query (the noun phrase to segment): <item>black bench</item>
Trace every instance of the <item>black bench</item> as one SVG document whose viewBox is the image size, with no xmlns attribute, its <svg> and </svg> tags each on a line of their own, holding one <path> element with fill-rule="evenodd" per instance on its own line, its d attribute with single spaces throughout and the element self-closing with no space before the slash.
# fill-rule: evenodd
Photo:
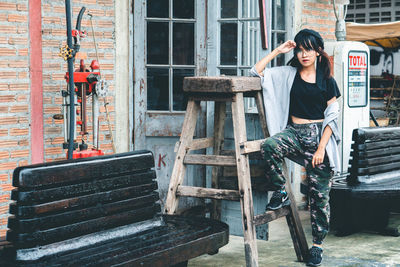
<svg viewBox="0 0 400 267">
<path fill-rule="evenodd" d="M 23 266 L 109 266 L 114 265 L 137 266 L 185 266 L 188 260 L 205 253 L 216 253 L 218 249 L 228 243 L 228 226 L 221 222 L 205 218 L 170 215 L 161 215 L 157 186 L 153 155 L 148 150 L 69 161 L 64 161 L 20 167 L 14 170 L 13 185 L 18 188 L 12 191 L 12 199 L 16 201 L 10 205 L 10 216 L 8 223 L 7 241 L 0 244 L 0 266 L 12 265 Z"/>
<path fill-rule="evenodd" d="M 352 139 L 353 141 L 349 164 L 349 171 L 348 175 L 341 177 L 337 177 L 333 180 L 333 184 L 330 196 L 332 228 L 337 229 L 337 235 L 347 235 L 362 230 L 371 230 L 386 235 L 399 236 L 398 229 L 388 228 L 389 215 L 391 211 L 398 209 L 400 202 L 400 127 L 370 127 L 364 128 L 354 129 Z"/>
</svg>

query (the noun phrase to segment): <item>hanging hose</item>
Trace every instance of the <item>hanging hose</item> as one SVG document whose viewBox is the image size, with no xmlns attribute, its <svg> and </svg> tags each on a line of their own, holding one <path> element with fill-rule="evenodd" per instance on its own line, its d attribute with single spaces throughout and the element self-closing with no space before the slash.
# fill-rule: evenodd
<svg viewBox="0 0 400 267">
<path fill-rule="evenodd" d="M 74 56 L 68 58 L 69 85 L 70 105 L 69 103 L 70 109 L 70 115 L 69 113 L 70 120 L 69 129 L 68 152 L 68 159 L 72 159 L 73 157 L 74 144 L 75 122 L 74 118 L 75 113 L 74 88 L 75 88 L 74 83 Z M 73 47 L 72 40 L 72 27 L 71 22 L 72 18 L 71 9 L 71 0 L 66 0 L 65 3 L 66 13 L 67 35 L 67 44 L 69 48 Z"/>
</svg>

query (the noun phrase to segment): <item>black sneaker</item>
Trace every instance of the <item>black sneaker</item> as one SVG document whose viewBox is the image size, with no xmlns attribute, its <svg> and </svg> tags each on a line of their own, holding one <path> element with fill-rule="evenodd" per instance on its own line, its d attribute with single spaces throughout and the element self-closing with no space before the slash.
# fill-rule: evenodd
<svg viewBox="0 0 400 267">
<path fill-rule="evenodd" d="M 307 266 L 317 266 L 321 265 L 322 259 L 323 249 L 319 247 L 315 246 L 313 246 L 309 251 L 309 256 Z"/>
<path fill-rule="evenodd" d="M 274 192 L 267 206 L 266 205 L 266 210 L 276 210 L 282 208 L 282 207 L 290 205 L 290 200 L 286 191 L 280 190 Z"/>
</svg>

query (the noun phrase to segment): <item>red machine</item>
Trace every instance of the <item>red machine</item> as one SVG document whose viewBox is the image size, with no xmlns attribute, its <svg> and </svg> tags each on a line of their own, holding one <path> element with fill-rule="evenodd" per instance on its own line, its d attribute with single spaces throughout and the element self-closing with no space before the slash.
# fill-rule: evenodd
<svg viewBox="0 0 400 267">
<path fill-rule="evenodd" d="M 68 85 L 67 90 L 62 90 L 63 101 L 64 139 L 63 148 L 68 150 L 67 158 L 71 158 L 69 141 L 73 140 L 73 149 L 72 158 L 83 158 L 102 155 L 105 155 L 99 148 L 99 96 L 106 96 L 108 90 L 107 83 L 101 79 L 100 65 L 96 59 L 91 61 L 90 70 L 85 67 L 84 59 L 80 59 L 80 64 L 79 69 L 75 69 L 72 75 L 70 71 L 66 73 L 65 78 Z M 81 19 L 85 11 L 85 7 L 83 7 L 78 16 L 76 29 L 71 32 L 74 42 L 72 49 L 67 46 L 61 49 L 60 54 L 65 60 L 69 59 L 74 61 L 80 47 L 80 39 L 86 37 L 86 32 L 80 30 Z M 89 98 L 91 98 L 92 110 L 92 127 L 93 147 L 88 150 L 88 135 L 89 137 L 87 113 Z M 81 127 L 78 133 L 81 137 L 81 143 L 78 151 L 78 143 L 76 143 L 77 129 L 76 125 Z M 71 85 L 70 76 L 72 76 L 74 88 L 70 90 Z M 73 127 L 73 130 L 67 131 Z M 75 110 L 76 106 L 80 107 Z M 75 118 L 79 115 L 79 119 Z M 70 125 L 72 121 L 74 125 Z M 70 117 L 73 113 L 73 118 Z M 73 135 L 70 137 L 72 131 Z M 71 108 L 74 110 L 72 113 Z"/>
</svg>

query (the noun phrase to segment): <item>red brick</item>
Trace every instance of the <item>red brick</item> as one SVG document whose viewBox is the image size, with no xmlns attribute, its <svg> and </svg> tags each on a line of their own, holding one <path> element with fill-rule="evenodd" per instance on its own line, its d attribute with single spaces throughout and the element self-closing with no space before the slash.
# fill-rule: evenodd
<svg viewBox="0 0 400 267">
<path fill-rule="evenodd" d="M 0 170 L 12 170 L 16 168 L 17 166 L 17 162 L 7 162 L 5 163 L 0 163 Z M 1 196 L 0 197 L 0 202 L 2 202 L 2 197 L 5 195 Z M 9 199 L 10 198 L 6 199 L 9 200 Z"/>
<path fill-rule="evenodd" d="M 16 76 L 17 78 L 16 72 L 4 71 L 5 72 L 1 71 L 0 74 L 0 79 L 16 79 Z"/>
<path fill-rule="evenodd" d="M 0 135 L 1 137 L 8 136 L 8 130 L 6 129 L 0 129 Z"/>
<path fill-rule="evenodd" d="M 9 175 L 7 174 L 0 174 L 0 183 L 8 183 L 9 181 Z M 2 206 L 0 206 L 0 214 L 3 213 L 2 210 Z"/>
<path fill-rule="evenodd" d="M 18 122 L 18 118 L 14 117 L 0 117 L 0 125 L 4 125 L 17 124 Z"/>
<path fill-rule="evenodd" d="M 10 102 L 14 102 L 15 98 L 15 95 L 0 95 L 0 103 Z"/>
<path fill-rule="evenodd" d="M 0 25 L 0 33 L 15 33 L 17 32 L 17 28 L 16 26 L 4 25 Z M 1 7 L 0 9 L 1 11 Z"/>
<path fill-rule="evenodd" d="M 12 151 L 11 154 L 11 158 L 29 157 L 30 153 L 30 150 L 15 150 L 17 151 Z"/>
<path fill-rule="evenodd" d="M 0 10 L 17 10 L 17 8 L 16 4 L 12 3 L 10 3 L 0 2 Z"/>
<path fill-rule="evenodd" d="M 28 72 L 24 71 L 22 72 L 18 72 L 18 79 L 24 79 L 28 78 Z"/>
<path fill-rule="evenodd" d="M 8 159 L 9 157 L 10 156 L 8 151 L 4 151 L 0 152 L 0 160 L 4 159 Z M 7 176 L 8 178 L 8 175 Z"/>
<path fill-rule="evenodd" d="M 8 67 L 13 68 L 25 68 L 29 67 L 28 65 L 28 61 L 26 60 L 18 60 L 14 61 L 9 61 L 8 63 Z"/>
<path fill-rule="evenodd" d="M 0 206 L 0 214 L 4 214 L 8 212 L 9 210 L 9 206 L 7 205 L 4 205 Z"/>
<path fill-rule="evenodd" d="M 30 163 L 26 160 L 21 160 L 18 162 L 18 166 L 26 166 Z"/>
<path fill-rule="evenodd" d="M 0 48 L 0 56 L 15 56 L 16 54 L 16 49 L 4 48 Z"/>
<path fill-rule="evenodd" d="M 10 130 L 10 134 L 11 136 L 15 136 L 28 135 L 29 133 L 29 129 L 23 129 L 13 128 L 11 129 Z"/>
<path fill-rule="evenodd" d="M 18 55 L 21 56 L 27 56 L 29 51 L 28 52 L 28 48 L 24 48 L 26 49 L 19 49 L 18 51 Z"/>
<path fill-rule="evenodd" d="M 11 22 L 27 22 L 27 16 L 25 15 L 11 14 L 9 15 L 8 16 L 8 21 Z"/>
<path fill-rule="evenodd" d="M 63 149 L 60 147 L 49 147 L 51 148 L 46 148 L 45 150 L 45 154 L 48 155 L 54 155 L 59 154 L 63 152 Z"/>
<path fill-rule="evenodd" d="M 29 90 L 29 84 L 27 83 L 14 83 L 16 84 L 12 83 L 14 84 L 10 84 L 10 86 L 9 86 L 11 91 L 25 91 Z"/>
<path fill-rule="evenodd" d="M 14 189 L 16 188 L 14 187 L 10 184 L 1 184 L 0 187 L 3 193 L 4 192 L 9 192 L 13 190 Z"/>
<path fill-rule="evenodd" d="M 56 114 L 61 113 L 61 107 L 45 107 L 44 110 L 44 114 Z"/>
<path fill-rule="evenodd" d="M 28 39 L 24 37 L 10 37 L 8 41 L 8 44 L 13 45 L 27 45 L 28 43 Z"/>
</svg>

